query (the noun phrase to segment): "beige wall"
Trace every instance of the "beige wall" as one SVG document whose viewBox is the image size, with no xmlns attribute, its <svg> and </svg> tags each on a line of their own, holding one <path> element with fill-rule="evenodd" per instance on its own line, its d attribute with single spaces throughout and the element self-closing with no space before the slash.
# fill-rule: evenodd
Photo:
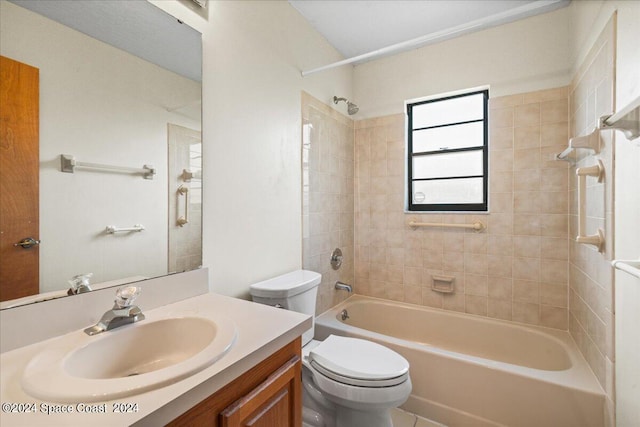
<svg viewBox="0 0 640 427">
<path fill-rule="evenodd" d="M 210 267 L 211 289 L 222 294 L 247 297 L 249 284 L 302 267 L 301 134 L 300 94 L 302 89 L 329 105 L 334 95 L 351 97 L 352 68 L 346 67 L 302 79 L 301 70 L 343 59 L 286 1 L 210 1 L 209 21 L 202 19 L 177 2 L 154 1 L 153 3 L 181 18 L 203 33 L 203 146 L 204 178 L 203 264 Z"/>
<path fill-rule="evenodd" d="M 490 85 L 492 97 L 539 90 L 567 85 L 570 79 L 571 57 L 569 47 L 569 10 L 565 8 L 559 10 L 470 34 L 418 49 L 358 65 L 354 70 L 354 101 L 360 105 L 359 119 L 384 116 L 403 112 L 404 100 L 485 85 Z"/>
<path fill-rule="evenodd" d="M 400 114 L 356 122 L 356 292 L 369 295 L 496 318 L 562 329 L 567 329 L 567 242 L 568 177 L 566 164 L 551 159 L 566 146 L 567 126 L 567 90 L 562 88 L 494 98 L 490 102 L 490 215 L 404 214 L 404 115 Z M 489 227 L 481 233 L 444 228 L 414 229 L 406 224 L 411 219 L 426 222 L 469 223 L 479 219 Z M 431 290 L 432 275 L 454 276 L 455 292 L 449 295 Z"/>
<path fill-rule="evenodd" d="M 348 293 L 343 290 L 337 291 L 334 286 L 337 280 L 353 285 L 354 272 L 354 142 L 353 121 L 306 93 L 302 93 L 303 140 L 303 241 L 303 268 L 322 273 L 322 281 L 319 287 L 316 312 L 321 313 L 348 297 Z M 336 248 L 340 248 L 343 255 L 343 264 L 337 271 L 330 266 L 331 253 Z"/>
</svg>

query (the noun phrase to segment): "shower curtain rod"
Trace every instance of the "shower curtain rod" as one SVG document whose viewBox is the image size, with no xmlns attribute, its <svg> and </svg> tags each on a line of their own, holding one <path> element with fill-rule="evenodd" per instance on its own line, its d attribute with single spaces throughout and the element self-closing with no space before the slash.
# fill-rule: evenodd
<svg viewBox="0 0 640 427">
<path fill-rule="evenodd" d="M 488 17 L 479 19 L 448 29 L 435 32 L 359 55 L 323 66 L 301 72 L 303 77 L 319 72 L 383 55 L 393 53 L 431 43 L 444 40 L 470 31 L 474 29 L 482 29 L 508 22 L 512 18 L 528 12 L 544 8 L 546 12 L 560 8 L 569 3 L 567 0 L 540 0 Z"/>
</svg>

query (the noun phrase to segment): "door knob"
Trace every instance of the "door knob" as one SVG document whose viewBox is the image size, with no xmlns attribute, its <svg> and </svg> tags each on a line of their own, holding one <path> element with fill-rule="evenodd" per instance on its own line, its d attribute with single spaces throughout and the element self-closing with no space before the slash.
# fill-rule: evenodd
<svg viewBox="0 0 640 427">
<path fill-rule="evenodd" d="M 15 247 L 20 246 L 24 249 L 28 249 L 32 247 L 40 244 L 41 242 L 40 240 L 36 240 L 31 237 L 30 237 L 22 239 L 20 242 L 14 244 Z"/>
</svg>

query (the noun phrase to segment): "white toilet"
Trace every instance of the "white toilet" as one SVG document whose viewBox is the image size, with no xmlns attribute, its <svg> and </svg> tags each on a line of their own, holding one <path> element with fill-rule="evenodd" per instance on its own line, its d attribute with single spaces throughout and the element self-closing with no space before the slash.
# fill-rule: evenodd
<svg viewBox="0 0 640 427">
<path fill-rule="evenodd" d="M 390 409 L 401 405 L 409 397 L 412 387 L 409 375 L 409 363 L 399 354 L 379 344 L 360 339 L 331 335 L 323 342 L 313 340 L 314 327 L 302 335 L 303 371 L 303 418 L 305 427 L 392 427 Z M 317 288 L 321 280 L 320 273 L 304 270 L 299 270 L 251 285 L 250 290 L 253 301 L 315 316 Z"/>
</svg>

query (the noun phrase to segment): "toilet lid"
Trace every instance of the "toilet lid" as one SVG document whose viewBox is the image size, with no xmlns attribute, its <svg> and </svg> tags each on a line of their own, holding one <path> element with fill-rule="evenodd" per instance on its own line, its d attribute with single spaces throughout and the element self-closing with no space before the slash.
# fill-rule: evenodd
<svg viewBox="0 0 640 427">
<path fill-rule="evenodd" d="M 311 350 L 309 354 L 309 360 L 314 367 L 325 375 L 338 381 L 353 385 L 372 386 L 390 386 L 404 382 L 408 376 L 409 364 L 402 356 L 388 348 L 373 342 L 360 339 L 330 335 L 327 339 Z"/>
</svg>

